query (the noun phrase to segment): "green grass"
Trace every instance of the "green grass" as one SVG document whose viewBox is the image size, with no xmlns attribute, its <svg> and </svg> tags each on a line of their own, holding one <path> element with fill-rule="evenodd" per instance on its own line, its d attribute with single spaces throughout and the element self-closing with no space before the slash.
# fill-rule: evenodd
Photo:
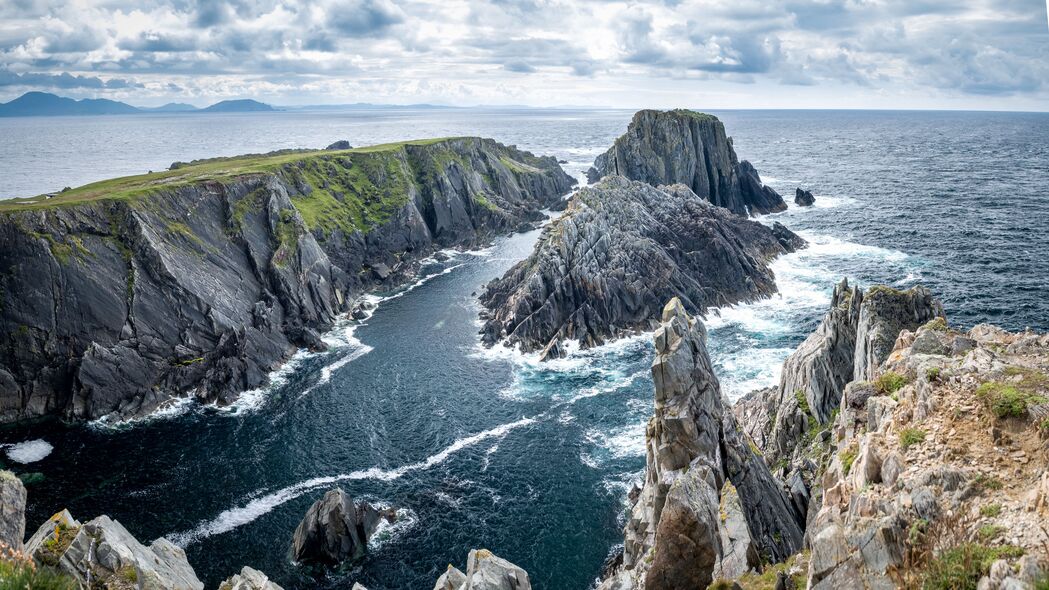
<svg viewBox="0 0 1049 590">
<path fill-rule="evenodd" d="M 1006 530 L 1006 527 L 1000 525 L 988 524 L 980 527 L 977 531 L 977 535 L 980 540 L 985 542 L 993 539 Z"/>
<path fill-rule="evenodd" d="M 799 409 L 805 414 L 812 416 L 811 409 L 809 405 L 804 391 L 798 388 L 794 393 Z"/>
<path fill-rule="evenodd" d="M 899 439 L 901 448 L 905 450 L 914 445 L 923 442 L 926 437 L 926 432 L 923 430 L 915 428 L 905 428 L 900 432 Z"/>
<path fill-rule="evenodd" d="M 875 389 L 880 393 L 884 395 L 889 395 L 895 393 L 908 383 L 908 379 L 904 376 L 892 371 L 887 371 L 880 375 L 874 383 Z"/>
<path fill-rule="evenodd" d="M 937 317 L 927 323 L 923 327 L 928 329 L 940 332 L 947 332 L 949 328 L 946 321 L 944 317 Z"/>
<path fill-rule="evenodd" d="M 843 470 L 843 475 L 847 476 L 851 470 L 851 468 L 858 456 L 858 448 L 854 445 L 839 453 L 839 458 L 841 462 Z"/>
<path fill-rule="evenodd" d="M 735 581 L 745 590 L 775 590 L 779 573 L 785 574 L 801 561 L 800 572 L 792 576 L 795 587 L 804 589 L 806 582 L 808 552 L 791 556 L 782 563 L 768 565 L 760 573 L 748 572 Z M 727 586 L 716 586 L 720 583 L 724 584 L 725 580 L 718 580 L 710 588 L 731 588 L 731 583 Z"/>
<path fill-rule="evenodd" d="M 684 116 L 698 121 L 705 122 L 709 121 L 711 122 L 720 120 L 716 116 L 688 109 L 674 109 L 668 112 L 675 115 Z"/>
<path fill-rule="evenodd" d="M 1049 399 L 1024 386 L 1023 382 L 1016 384 L 997 382 L 987 382 L 980 385 L 976 390 L 976 394 L 987 406 L 990 411 L 998 418 L 1015 417 L 1023 417 L 1027 415 L 1029 407 L 1042 404 L 1049 403 Z"/>
<path fill-rule="evenodd" d="M 393 153 L 403 151 L 406 146 L 427 146 L 463 138 L 434 138 L 384 144 L 338 151 L 319 150 L 268 155 L 254 155 L 204 160 L 171 170 L 105 180 L 58 193 L 48 200 L 42 195 L 36 197 L 11 199 L 0 202 L 0 212 L 53 208 L 101 200 L 123 200 L 146 196 L 161 190 L 175 188 L 203 181 L 219 181 L 254 175 L 279 173 L 285 165 L 349 157 L 352 161 L 363 154 Z"/>
<path fill-rule="evenodd" d="M 45 566 L 38 566 L 27 557 L 5 551 L 5 555 L 0 560 L 0 590 L 78 590 L 78 584 L 72 577 Z"/>
<path fill-rule="evenodd" d="M 50 538 L 44 541 L 41 549 L 36 556 L 38 560 L 42 565 L 51 566 L 57 566 L 62 555 L 73 541 L 80 530 L 79 527 L 70 527 L 62 523 L 55 524 L 55 534 Z"/>
<path fill-rule="evenodd" d="M 929 381 L 935 381 L 939 380 L 941 373 L 941 369 L 938 367 L 931 367 L 926 369 L 926 379 Z"/>
<path fill-rule="evenodd" d="M 998 478 L 993 476 L 989 476 L 982 474 L 978 474 L 974 480 L 974 483 L 983 490 L 988 490 L 995 491 L 1003 489 L 1003 482 Z"/>
<path fill-rule="evenodd" d="M 1017 558 L 1023 555 L 1023 549 L 1015 546 L 1001 546 L 993 547 L 977 543 L 966 543 L 942 552 L 931 560 L 927 567 L 922 587 L 923 590 L 975 590 L 980 578 L 988 573 L 992 563 L 999 559 Z"/>
<path fill-rule="evenodd" d="M 980 514 L 985 517 L 997 517 L 1001 512 L 1002 508 L 1001 504 L 993 503 L 980 507 Z"/>
</svg>

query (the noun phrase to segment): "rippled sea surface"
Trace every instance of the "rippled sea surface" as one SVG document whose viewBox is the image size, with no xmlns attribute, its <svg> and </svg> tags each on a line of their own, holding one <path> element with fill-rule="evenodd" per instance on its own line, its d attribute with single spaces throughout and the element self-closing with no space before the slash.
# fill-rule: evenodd
<svg viewBox="0 0 1049 590">
<path fill-rule="evenodd" d="M 329 334 L 330 352 L 293 358 L 268 389 L 250 393 L 233 409 L 182 406 L 164 416 L 125 427 L 40 425 L 0 430 L 10 467 L 43 473 L 44 481 L 29 487 L 29 529 L 63 506 L 83 520 L 106 512 L 144 541 L 165 535 L 184 546 L 194 567 L 210 588 L 245 564 L 263 570 L 287 588 L 350 588 L 356 580 L 374 589 L 429 588 L 449 562 L 462 567 L 469 548 L 485 547 L 527 569 L 538 589 L 584 589 L 591 585 L 611 547 L 620 541 L 625 495 L 644 467 L 644 424 L 651 412 L 650 346 L 645 335 L 544 364 L 506 350 L 479 347 L 476 292 L 530 252 L 538 231 L 499 240 L 492 247 L 428 266 L 419 282 L 400 292 L 377 294 L 378 311 L 363 323 L 347 322 Z M 781 221 L 810 241 L 810 248 L 774 263 L 781 296 L 709 316 L 710 344 L 722 383 L 731 398 L 776 382 L 782 359 L 814 328 L 827 305 L 833 284 L 844 276 L 862 284 L 927 285 L 943 299 L 951 323 L 966 327 L 986 320 L 1013 329 L 1049 330 L 1049 193 L 1049 114 L 735 111 L 720 113 L 741 157 L 752 161 L 768 183 L 791 200 L 796 185 L 813 190 L 817 206 L 762 218 Z M 6 196 L 25 196 L 113 176 L 166 167 L 171 161 L 293 147 L 318 147 L 340 138 L 361 145 L 419 137 L 480 134 L 566 160 L 565 168 L 577 175 L 628 125 L 630 111 L 477 110 L 23 119 L 0 119 L 0 171 Z M 335 484 L 359 498 L 400 508 L 401 520 L 378 535 L 364 561 L 317 579 L 306 575 L 287 558 L 291 533 L 309 505 Z"/>
</svg>

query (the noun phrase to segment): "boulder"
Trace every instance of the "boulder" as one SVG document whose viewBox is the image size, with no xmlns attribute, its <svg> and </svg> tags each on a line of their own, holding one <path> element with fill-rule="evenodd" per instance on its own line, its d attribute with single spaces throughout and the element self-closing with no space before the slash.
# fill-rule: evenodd
<svg viewBox="0 0 1049 590">
<path fill-rule="evenodd" d="M 794 201 L 797 206 L 813 206 L 815 199 L 813 195 L 810 191 L 804 190 L 799 187 L 796 188 Z"/>
<path fill-rule="evenodd" d="M 329 151 L 336 150 L 347 150 L 353 148 L 347 140 L 338 140 L 329 145 L 324 149 Z"/>
<path fill-rule="evenodd" d="M 261 572 L 245 565 L 240 572 L 222 582 L 219 586 L 219 590 L 283 590 L 282 587 L 269 580 L 267 576 Z M 336 149 L 348 149 L 346 148 L 333 148 Z"/>
<path fill-rule="evenodd" d="M 10 471 L 0 471 L 0 544 L 16 551 L 22 551 L 25 532 L 25 520 L 26 490 L 21 480 Z"/>
<path fill-rule="evenodd" d="M 465 581 L 459 590 L 532 590 L 528 574 L 524 570 L 504 559 L 497 557 L 488 549 L 470 550 L 468 557 Z"/>
<path fill-rule="evenodd" d="M 325 565 L 336 565 L 344 561 L 359 559 L 366 552 L 368 539 L 378 527 L 381 517 L 380 512 L 366 502 L 356 504 L 343 490 L 335 488 L 329 491 L 311 506 L 294 532 L 292 543 L 292 558 L 299 563 L 315 563 Z"/>
<path fill-rule="evenodd" d="M 449 564 L 446 571 L 438 578 L 433 590 L 460 590 L 466 580 L 466 575 L 455 567 Z"/>
</svg>

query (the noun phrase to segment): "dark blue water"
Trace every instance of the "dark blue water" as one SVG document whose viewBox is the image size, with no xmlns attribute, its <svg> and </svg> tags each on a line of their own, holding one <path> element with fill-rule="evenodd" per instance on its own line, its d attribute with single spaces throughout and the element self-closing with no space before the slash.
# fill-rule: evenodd
<svg viewBox="0 0 1049 590">
<path fill-rule="evenodd" d="M 66 505 L 81 519 L 107 512 L 145 541 L 164 534 L 185 545 L 190 561 L 210 587 L 245 564 L 264 570 L 288 589 L 315 587 L 286 557 L 291 533 L 310 503 L 335 484 L 354 495 L 402 509 L 400 523 L 382 532 L 364 561 L 319 581 L 322 587 L 428 588 L 449 562 L 462 566 L 469 548 L 486 547 L 527 569 L 539 589 L 582 589 L 590 586 L 611 546 L 620 541 L 624 496 L 644 466 L 643 426 L 651 411 L 650 346 L 642 336 L 541 366 L 529 357 L 478 347 L 476 291 L 530 251 L 535 232 L 501 241 L 485 252 L 460 254 L 426 269 L 427 279 L 407 291 L 385 295 L 375 315 L 361 325 L 349 322 L 330 334 L 331 352 L 297 357 L 266 391 L 252 392 L 237 408 L 222 410 L 185 405 L 177 414 L 124 428 L 40 426 L 0 431 L 0 443 L 44 439 L 55 448 L 45 459 L 18 468 L 43 472 L 45 481 L 30 488 L 30 528 Z M 781 297 L 728 310 L 708 320 L 716 366 L 731 397 L 776 381 L 781 360 L 814 327 L 829 301 L 830 288 L 841 276 L 904 287 L 922 282 L 943 298 L 953 324 L 993 321 L 1012 329 L 1048 330 L 1049 244 L 1044 229 L 1049 218 L 1049 115 L 975 113 L 729 112 L 721 115 L 742 157 L 751 159 L 773 187 L 785 192 L 799 184 L 816 192 L 818 205 L 773 216 L 811 240 L 811 248 L 775 262 Z M 223 134 L 223 153 L 326 143 L 341 136 L 358 145 L 413 136 L 481 134 L 569 160 L 567 167 L 577 174 L 626 127 L 630 112 L 511 112 L 326 115 L 280 114 L 228 118 L 208 125 L 243 131 L 243 146 Z M 160 162 L 205 155 L 152 139 L 136 144 L 148 121 L 137 118 L 105 118 L 76 124 L 105 126 L 105 137 L 122 137 L 111 149 L 100 143 L 90 162 L 105 172 L 108 153 L 138 149 L 143 159 Z M 47 138 L 59 135 L 61 120 L 34 119 L 38 132 L 20 134 L 19 149 L 32 154 L 35 135 L 47 157 L 22 162 L 34 171 L 25 195 L 76 182 L 86 171 L 48 174 L 49 158 L 69 158 Z M 164 122 L 156 132 L 197 138 L 196 119 L 180 125 Z M 134 172 L 121 163 L 112 171 Z"/>
</svg>

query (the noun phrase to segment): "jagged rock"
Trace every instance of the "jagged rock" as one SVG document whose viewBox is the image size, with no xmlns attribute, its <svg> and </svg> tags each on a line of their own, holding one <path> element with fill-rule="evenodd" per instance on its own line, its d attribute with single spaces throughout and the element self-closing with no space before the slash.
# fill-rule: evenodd
<svg viewBox="0 0 1049 590">
<path fill-rule="evenodd" d="M 352 590 L 369 590 L 361 584 L 359 583 L 354 583 L 354 584 L 351 589 Z"/>
<path fill-rule="evenodd" d="M 772 224 L 772 232 L 786 252 L 794 252 L 808 246 L 807 242 L 778 221 Z"/>
<path fill-rule="evenodd" d="M 466 575 L 449 563 L 447 570 L 438 578 L 433 590 L 459 590 L 466 581 Z"/>
<path fill-rule="evenodd" d="M 719 532 L 717 480 L 709 465 L 700 462 L 674 479 L 666 496 L 664 505 L 659 515 L 652 555 L 652 561 L 645 578 L 644 589 L 649 590 L 672 590 L 682 588 L 704 588 L 712 582 L 716 562 L 721 558 L 722 550 Z"/>
<path fill-rule="evenodd" d="M 204 586 L 196 576 L 182 549 L 163 538 L 153 541 L 148 547 L 141 544 L 118 522 L 104 515 L 80 525 L 64 510 L 45 522 L 27 543 L 26 550 L 38 562 L 56 567 L 86 587 L 90 578 L 93 587 L 120 587 L 132 583 L 142 590 L 203 590 Z"/>
<path fill-rule="evenodd" d="M 337 140 L 326 147 L 325 150 L 346 150 L 353 148 L 347 140 Z"/>
<path fill-rule="evenodd" d="M 26 491 L 22 481 L 10 471 L 0 471 L 0 545 L 20 552 L 23 548 L 23 540 L 25 533 L 25 517 Z"/>
<path fill-rule="evenodd" d="M 579 190 L 572 199 L 568 211 L 546 227 L 531 256 L 513 267 L 500 279 L 490 282 L 482 296 L 483 340 L 489 346 L 501 340 L 527 351 L 543 350 L 547 358 L 561 354 L 560 341 L 575 338 L 586 348 L 639 329 L 651 329 L 657 323 L 663 302 L 678 296 L 692 312 L 702 312 L 710 307 L 759 299 L 775 292 L 775 281 L 768 262 L 787 250 L 769 227 L 741 218 L 702 200 L 683 185 L 656 188 L 618 176 L 608 176 L 596 185 Z"/>
<path fill-rule="evenodd" d="M 813 206 L 815 199 L 813 195 L 810 191 L 804 190 L 799 187 L 796 190 L 794 201 L 798 206 Z"/>
<path fill-rule="evenodd" d="M 726 136 L 723 123 L 714 116 L 681 109 L 671 111 L 642 110 L 635 114 L 625 134 L 617 139 L 610 149 L 598 157 L 587 175 L 591 183 L 602 177 L 615 174 L 656 186 L 661 185 L 684 184 L 696 194 L 714 204 L 728 209 L 739 215 L 785 211 L 786 205 L 777 193 L 763 184 L 753 166 L 747 161 L 738 161 L 730 139 Z"/>
<path fill-rule="evenodd" d="M 484 549 L 470 551 L 467 562 L 467 571 L 465 575 L 465 581 L 459 590 L 532 590 L 528 574 L 524 570 L 504 559 L 495 556 L 491 551 Z"/>
<path fill-rule="evenodd" d="M 367 502 L 356 504 L 342 489 L 332 489 L 312 505 L 294 532 L 292 543 L 292 557 L 296 562 L 336 565 L 344 561 L 359 559 L 366 552 L 368 539 L 378 527 L 381 517 L 380 513 Z"/>
<path fill-rule="evenodd" d="M 753 543 L 737 490 L 731 483 L 726 483 L 721 492 L 720 517 L 721 521 L 720 532 L 722 555 L 714 570 L 714 579 L 735 579 L 750 571 L 757 570 L 761 565 L 757 546 Z"/>
<path fill-rule="evenodd" d="M 859 312 L 859 320 L 857 325 L 853 380 L 874 380 L 876 370 L 892 351 L 898 335 L 904 330 L 914 330 L 935 318 L 943 316 L 942 304 L 934 298 L 928 289 L 918 286 L 902 292 L 882 285 L 870 288 L 865 294 Z"/>
<path fill-rule="evenodd" d="M 229 403 L 239 392 L 264 385 L 268 374 L 301 347 L 317 347 L 317 332 L 330 328 L 359 295 L 380 280 L 366 269 L 388 267 L 393 273 L 387 281 L 404 281 L 434 249 L 473 246 L 544 217 L 542 210 L 559 202 L 574 182 L 551 158 L 542 158 L 483 138 L 461 138 L 393 146 L 385 150 L 338 152 L 315 151 L 284 157 L 272 173 L 236 172 L 237 160 L 229 160 L 229 178 L 196 180 L 144 187 L 149 193 L 127 198 L 113 194 L 57 206 L 8 207 L 0 215 L 0 301 L 0 422 L 53 414 L 76 420 L 121 419 L 147 414 L 177 397 L 194 394 L 206 402 Z M 365 207 L 344 195 L 357 189 L 380 200 Z"/>
<path fill-rule="evenodd" d="M 263 573 L 245 565 L 240 572 L 224 581 L 219 586 L 219 590 L 283 590 L 282 587 L 273 582 Z M 328 148 L 331 149 L 349 149 L 347 148 Z"/>
</svg>

